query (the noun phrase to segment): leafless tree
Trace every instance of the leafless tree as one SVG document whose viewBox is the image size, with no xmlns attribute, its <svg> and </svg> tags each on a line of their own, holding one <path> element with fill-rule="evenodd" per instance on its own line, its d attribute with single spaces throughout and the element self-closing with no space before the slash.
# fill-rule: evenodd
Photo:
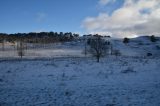
<svg viewBox="0 0 160 106">
<path fill-rule="evenodd" d="M 100 59 L 100 58 L 106 55 L 108 51 L 108 45 L 103 38 L 99 35 L 95 36 L 90 40 L 90 50 L 89 50 L 91 54 L 95 57 L 96 57 L 98 63 Z"/>
<path fill-rule="evenodd" d="M 85 36 L 84 41 L 84 53 L 86 57 L 87 54 L 87 38 Z"/>
<path fill-rule="evenodd" d="M 6 50 L 5 49 L 5 40 L 3 38 L 2 45 L 2 51 Z"/>
<path fill-rule="evenodd" d="M 5 49 L 5 40 L 4 36 L 1 36 L 0 38 L 0 42 L 2 47 L 2 51 L 6 50 Z"/>
<path fill-rule="evenodd" d="M 21 38 L 20 40 L 17 44 L 18 57 L 19 56 L 22 58 L 23 57 L 25 53 L 24 49 L 25 49 L 23 40 Z"/>
</svg>

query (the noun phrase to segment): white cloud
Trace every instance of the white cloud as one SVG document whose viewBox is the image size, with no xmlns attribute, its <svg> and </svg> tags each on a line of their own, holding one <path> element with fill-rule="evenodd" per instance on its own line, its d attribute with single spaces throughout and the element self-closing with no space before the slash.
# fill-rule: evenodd
<svg viewBox="0 0 160 106">
<path fill-rule="evenodd" d="M 107 35 L 108 34 L 110 33 L 110 34 L 117 37 L 125 37 L 123 36 L 133 37 L 134 35 L 145 34 L 149 35 L 152 34 L 160 34 L 160 0 L 125 0 L 125 1 L 122 7 L 114 11 L 113 12 L 110 16 L 106 13 L 98 13 L 100 14 L 96 17 L 88 17 L 85 19 L 84 19 L 82 24 L 83 28 L 85 28 L 87 32 L 98 32 L 103 32 L 103 35 L 105 31 Z M 148 12 L 145 12 L 146 11 Z"/>
</svg>

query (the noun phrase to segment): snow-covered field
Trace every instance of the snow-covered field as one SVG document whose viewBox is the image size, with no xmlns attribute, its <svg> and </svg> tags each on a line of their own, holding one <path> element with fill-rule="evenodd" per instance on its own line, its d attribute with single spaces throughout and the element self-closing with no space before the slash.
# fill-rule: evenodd
<svg viewBox="0 0 160 106">
<path fill-rule="evenodd" d="M 34 60 L 30 59 L 22 60 L 14 60 L 0 61 L 0 106 L 160 106 L 160 58 L 140 58 L 124 57 L 122 56 L 117 58 L 110 56 L 102 59 L 100 63 L 98 63 L 92 58 L 60 58 L 48 60 Z"/>
<path fill-rule="evenodd" d="M 68 49 L 62 48 L 64 49 L 35 49 L 25 50 L 25 54 L 24 54 L 23 58 L 47 58 L 62 57 L 84 57 L 84 54 L 82 54 L 82 50 L 72 49 Z M 18 56 L 18 54 L 17 50 L 10 50 L 8 51 L 0 51 L 0 58 L 3 59 L 9 59 L 16 58 L 20 58 L 20 56 Z"/>
<path fill-rule="evenodd" d="M 78 43 L 73 45 L 72 42 L 66 42 L 68 43 L 58 44 L 44 44 L 46 45 L 40 44 L 27 44 L 27 49 L 24 49 L 24 54 L 23 58 L 46 58 L 63 57 L 84 57 L 83 50 L 84 47 L 81 45 L 84 43 Z M 5 59 L 20 58 L 20 56 L 18 56 L 18 52 L 16 48 L 17 47 L 15 47 L 11 45 L 5 45 L 5 50 L 3 50 L 1 49 L 2 47 L 0 46 L 0 56 L 1 59 Z"/>
<path fill-rule="evenodd" d="M 84 54 L 84 42 L 70 42 L 55 44 L 48 44 L 44 45 L 40 44 L 27 44 L 27 48 L 25 51 L 25 55 L 22 60 L 18 55 L 16 48 L 12 45 L 5 45 L 5 50 L 0 49 L 0 106 L 160 106 L 160 40 L 156 42 L 152 42 L 146 37 L 133 38 L 128 44 L 124 44 L 121 39 L 112 39 L 111 43 L 113 47 L 113 50 L 119 50 L 122 55 L 117 57 L 109 55 L 101 59 L 99 64 L 96 62 L 95 58 L 91 57 L 88 53 L 86 57 Z M 151 53 L 151 56 L 147 56 L 147 53 Z"/>
</svg>

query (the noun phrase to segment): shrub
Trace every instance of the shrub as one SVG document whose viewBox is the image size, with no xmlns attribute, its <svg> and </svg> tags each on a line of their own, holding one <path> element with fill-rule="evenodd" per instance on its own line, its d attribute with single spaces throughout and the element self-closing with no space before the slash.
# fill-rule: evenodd
<svg viewBox="0 0 160 106">
<path fill-rule="evenodd" d="M 128 44 L 130 39 L 129 38 L 124 38 L 123 41 L 123 43 L 127 44 L 127 42 Z"/>
<path fill-rule="evenodd" d="M 152 56 L 152 53 L 147 53 L 147 56 Z"/>
<path fill-rule="evenodd" d="M 156 49 L 159 50 L 160 50 L 160 46 L 158 45 L 156 45 Z"/>
<path fill-rule="evenodd" d="M 152 42 L 156 42 L 156 39 L 154 35 L 153 34 L 150 38 L 151 43 Z"/>
</svg>

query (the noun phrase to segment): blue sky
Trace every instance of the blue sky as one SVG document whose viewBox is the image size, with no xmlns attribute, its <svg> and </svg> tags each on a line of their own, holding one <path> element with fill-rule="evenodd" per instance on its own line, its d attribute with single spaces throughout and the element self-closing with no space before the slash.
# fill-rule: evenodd
<svg viewBox="0 0 160 106">
<path fill-rule="evenodd" d="M 117 8 L 118 4 L 111 5 L 107 6 L 99 6 L 98 2 L 100 1 L 98 0 L 0 0 L 0 32 L 7 33 L 29 32 L 50 31 L 54 31 L 61 32 L 59 31 L 66 32 L 76 32 L 85 33 L 85 29 L 81 27 L 82 22 L 86 17 L 91 16 L 96 16 L 98 15 L 100 11 L 110 13 L 116 8 Z"/>
<path fill-rule="evenodd" d="M 152 34 L 160 36 L 160 0 L 0 0 L 0 33 L 7 33 L 30 32 L 50 31 L 59 32 L 70 32 L 84 34 L 94 33 L 103 35 L 110 35 L 116 37 L 133 37 L 141 35 L 150 35 Z"/>
</svg>

